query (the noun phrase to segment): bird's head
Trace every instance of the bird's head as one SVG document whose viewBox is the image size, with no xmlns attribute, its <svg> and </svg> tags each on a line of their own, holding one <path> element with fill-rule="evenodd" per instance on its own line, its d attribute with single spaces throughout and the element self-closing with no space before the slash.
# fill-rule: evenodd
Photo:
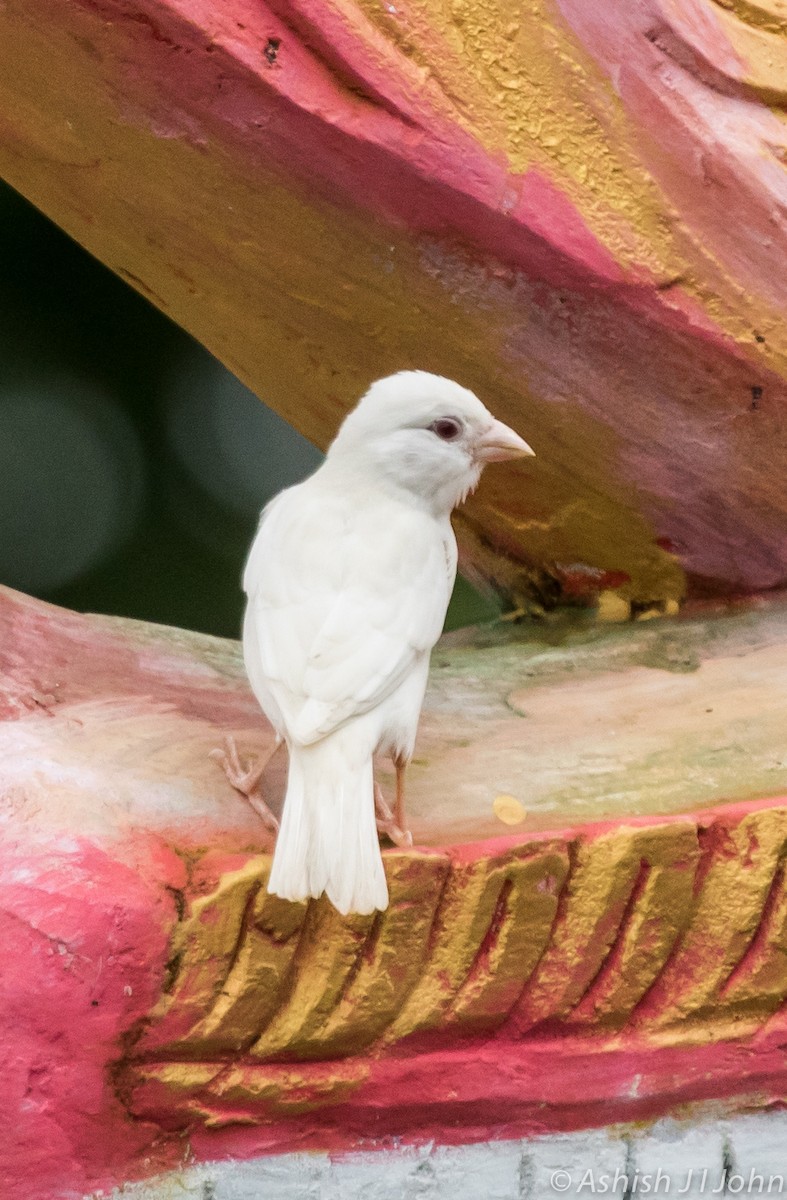
<svg viewBox="0 0 787 1200">
<path fill-rule="evenodd" d="M 476 487 L 485 463 L 530 456 L 535 453 L 517 433 L 494 418 L 473 393 L 448 379 L 421 371 L 404 371 L 375 382 L 342 424 L 327 456 L 347 469 L 372 473 L 414 493 L 437 512 L 448 512 Z"/>
</svg>

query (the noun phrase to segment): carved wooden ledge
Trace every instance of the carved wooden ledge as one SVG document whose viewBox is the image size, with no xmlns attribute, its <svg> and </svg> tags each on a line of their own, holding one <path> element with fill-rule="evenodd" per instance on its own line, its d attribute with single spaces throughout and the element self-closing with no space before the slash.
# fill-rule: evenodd
<svg viewBox="0 0 787 1200">
<path fill-rule="evenodd" d="M 6 955 L 0 1016 L 0 1111 L 15 1135 L 0 1153 L 0 1193 L 19 1200 L 32 1196 L 18 1184 L 18 1157 L 30 1157 L 41 1196 L 86 1193 L 178 1166 L 185 1148 L 200 1161 L 295 1149 L 373 1147 L 404 1141 L 472 1142 L 646 1119 L 712 1102 L 740 1109 L 779 1104 L 787 1091 L 787 894 L 787 801 L 759 797 L 787 795 L 787 765 L 781 753 L 787 694 L 787 610 L 782 601 L 612 629 L 591 623 L 480 630 L 445 639 L 436 650 L 412 780 L 412 822 L 418 849 L 385 852 L 392 904 L 381 916 L 342 919 L 325 900 L 296 906 L 268 896 L 257 820 L 207 755 L 228 731 L 249 751 L 269 736 L 245 682 L 236 644 L 140 623 L 68 613 L 0 588 L 0 795 L 5 821 L 0 850 L 0 932 Z M 280 798 L 284 764 L 277 763 L 268 782 L 272 804 Z M 48 1136 L 54 1120 L 65 1131 L 66 1143 Z M 520 804 L 496 805 L 505 792 Z"/>
</svg>

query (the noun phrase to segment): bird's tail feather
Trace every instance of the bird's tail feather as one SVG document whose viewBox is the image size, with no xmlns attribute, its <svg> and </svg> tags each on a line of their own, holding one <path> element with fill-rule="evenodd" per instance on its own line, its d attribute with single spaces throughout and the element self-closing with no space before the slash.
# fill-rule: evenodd
<svg viewBox="0 0 787 1200">
<path fill-rule="evenodd" d="M 359 763 L 350 762 L 341 735 L 307 747 L 293 746 L 290 751 L 287 793 L 267 890 L 286 899 L 298 901 L 326 893 L 340 913 L 367 913 L 388 907 L 388 892 L 380 851 L 374 810 L 373 767 L 371 757 Z"/>
</svg>

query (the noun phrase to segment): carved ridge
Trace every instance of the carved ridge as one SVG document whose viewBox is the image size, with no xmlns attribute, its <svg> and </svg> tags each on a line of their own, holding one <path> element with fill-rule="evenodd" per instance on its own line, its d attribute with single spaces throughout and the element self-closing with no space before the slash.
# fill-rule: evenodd
<svg viewBox="0 0 787 1200">
<path fill-rule="evenodd" d="M 307 1109 L 342 1104 L 367 1079 L 372 1063 L 461 1050 L 484 1036 L 528 1054 L 556 1037 L 610 1054 L 632 1036 L 641 1048 L 695 1046 L 752 1036 L 780 1008 L 787 990 L 787 899 L 783 869 L 787 850 L 787 805 L 766 802 L 716 811 L 698 819 L 671 818 L 543 835 L 445 852 L 397 851 L 385 855 L 392 904 L 383 915 L 340 917 L 325 899 L 293 906 L 266 894 L 267 856 L 256 856 L 219 879 L 212 893 L 198 897 L 173 933 L 173 950 L 181 956 L 172 987 L 162 996 L 123 1070 L 141 1111 L 184 1108 L 210 1122 L 227 1122 L 241 1099 L 261 1121 L 305 1105 Z M 727 899 L 732 896 L 743 923 L 728 920 Z"/>
</svg>

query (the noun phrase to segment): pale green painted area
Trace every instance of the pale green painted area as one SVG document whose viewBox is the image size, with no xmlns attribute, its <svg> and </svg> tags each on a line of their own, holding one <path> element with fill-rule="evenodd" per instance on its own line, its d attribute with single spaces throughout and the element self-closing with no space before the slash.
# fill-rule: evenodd
<svg viewBox="0 0 787 1200">
<path fill-rule="evenodd" d="M 729 801 L 787 794 L 787 608 L 772 603 L 763 607 L 608 627 L 573 614 L 558 616 L 552 623 L 514 627 L 499 625 L 444 639 L 435 653 L 416 760 L 411 769 L 410 792 L 416 837 L 420 825 L 461 838 L 628 816 L 688 811 Z M 490 808 L 499 793 L 513 794 L 529 812 L 523 826 L 503 827 Z"/>
<path fill-rule="evenodd" d="M 500 606 L 491 598 L 480 593 L 473 585 L 460 575 L 457 576 L 446 619 L 445 626 L 446 631 L 452 631 L 482 622 L 490 622 L 496 620 L 500 613 Z"/>
<path fill-rule="evenodd" d="M 415 757 L 408 774 L 409 809 L 416 841 L 435 843 L 520 832 L 611 818 L 686 812 L 730 801 L 787 795 L 787 605 L 773 600 L 767 604 L 612 626 L 597 623 L 591 612 L 565 611 L 545 620 L 514 625 L 498 622 L 446 635 L 435 650 Z M 144 640 L 153 654 L 175 655 L 181 672 L 217 671 L 230 690 L 246 687 L 237 643 L 186 632 L 122 621 L 132 641 Z M 528 811 L 522 826 L 504 826 L 492 813 L 492 802 L 501 792 L 515 796 Z M 386 790 L 393 786 L 388 763 L 380 763 L 379 776 Z M 104 619 L 117 629 L 117 619 Z"/>
</svg>

